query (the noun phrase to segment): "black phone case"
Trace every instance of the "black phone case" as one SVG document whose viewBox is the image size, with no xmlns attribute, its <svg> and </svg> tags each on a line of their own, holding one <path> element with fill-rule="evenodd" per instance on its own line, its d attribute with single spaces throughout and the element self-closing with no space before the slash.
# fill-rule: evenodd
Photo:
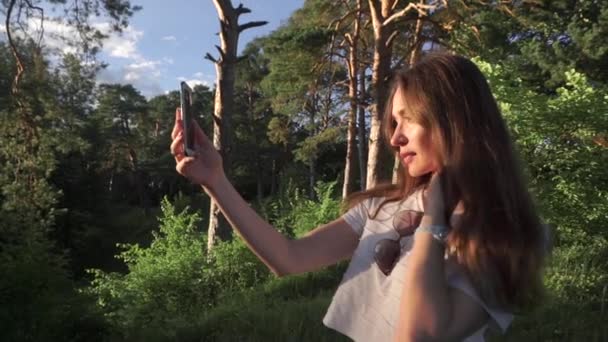
<svg viewBox="0 0 608 342">
<path fill-rule="evenodd" d="M 184 136 L 184 153 L 188 156 L 192 156 L 194 152 L 194 137 L 192 123 L 193 118 L 192 111 L 192 91 L 186 82 L 182 81 L 180 84 L 180 96 L 182 119 L 183 128 Z"/>
</svg>

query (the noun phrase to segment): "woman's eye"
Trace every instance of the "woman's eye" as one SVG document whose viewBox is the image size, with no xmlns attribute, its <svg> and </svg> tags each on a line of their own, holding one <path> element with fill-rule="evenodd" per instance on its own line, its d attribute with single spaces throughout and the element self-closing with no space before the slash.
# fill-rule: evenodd
<svg viewBox="0 0 608 342">
<path fill-rule="evenodd" d="M 397 126 L 397 122 L 394 120 L 392 120 L 392 129 L 395 130 Z"/>
</svg>

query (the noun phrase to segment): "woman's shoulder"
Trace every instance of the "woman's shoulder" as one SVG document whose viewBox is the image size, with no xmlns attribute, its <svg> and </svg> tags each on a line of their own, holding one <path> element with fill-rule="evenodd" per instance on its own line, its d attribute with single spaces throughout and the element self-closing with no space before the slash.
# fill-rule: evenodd
<svg viewBox="0 0 608 342">
<path fill-rule="evenodd" d="M 364 204 L 370 212 L 374 212 L 378 211 L 390 216 L 395 215 L 398 211 L 406 210 L 423 211 L 422 200 L 422 193 L 419 189 L 402 198 L 390 198 L 383 196 L 377 196 L 366 198 Z"/>
</svg>

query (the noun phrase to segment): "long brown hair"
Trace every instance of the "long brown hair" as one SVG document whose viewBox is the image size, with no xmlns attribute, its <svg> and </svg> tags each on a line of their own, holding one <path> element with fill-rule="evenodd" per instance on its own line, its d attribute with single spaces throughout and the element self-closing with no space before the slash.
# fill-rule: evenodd
<svg viewBox="0 0 608 342">
<path fill-rule="evenodd" d="M 397 89 L 401 89 L 408 114 L 430 131 L 432 141 L 436 143 L 443 169 L 446 198 L 461 200 L 465 210 L 458 226 L 452 228 L 447 241 L 447 249 L 455 252 L 456 259 L 465 270 L 482 297 L 488 304 L 501 306 L 513 310 L 526 309 L 534 306 L 543 295 L 542 276 L 545 255 L 544 250 L 545 235 L 533 201 L 527 189 L 520 162 L 508 131 L 486 79 L 474 63 L 464 57 L 442 53 L 433 53 L 426 56 L 415 65 L 394 75 L 382 124 L 382 132 L 385 144 L 396 154 L 399 150 L 391 147 L 389 140 L 393 133 L 392 102 Z M 380 206 L 389 202 L 403 199 L 428 183 L 431 174 L 411 178 L 399 162 L 397 184 L 383 184 L 368 190 L 353 194 L 345 200 L 344 208 L 349 208 L 368 197 L 386 197 Z M 369 216 L 376 217 L 379 209 Z"/>
</svg>

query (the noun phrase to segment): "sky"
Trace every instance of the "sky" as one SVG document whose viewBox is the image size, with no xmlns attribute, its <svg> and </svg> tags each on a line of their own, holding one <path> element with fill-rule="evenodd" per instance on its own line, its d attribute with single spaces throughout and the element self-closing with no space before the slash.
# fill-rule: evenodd
<svg viewBox="0 0 608 342">
<path fill-rule="evenodd" d="M 131 5 L 139 5 L 144 8 L 131 17 L 128 28 L 121 34 L 114 34 L 105 42 L 98 59 L 110 65 L 98 74 L 98 83 L 130 83 L 144 95 L 149 98 L 173 90 L 178 90 L 180 81 L 185 79 L 190 85 L 205 84 L 212 88 L 215 81 L 215 68 L 212 62 L 203 58 L 207 52 L 217 58 L 218 54 L 215 45 L 220 45 L 218 15 L 212 0 L 182 0 L 166 1 L 144 0 L 131 0 Z M 246 30 L 241 33 L 239 40 L 239 52 L 254 38 L 266 35 L 284 23 L 294 11 L 302 6 L 304 0 L 250 0 L 236 1 L 231 1 L 235 7 L 241 3 L 253 12 L 241 15 L 239 20 L 241 24 L 251 21 L 268 21 L 267 25 Z M 67 53 L 71 49 L 53 38 L 54 32 L 66 32 L 66 28 L 62 24 L 45 21 L 44 26 L 44 40 L 47 45 L 53 45 Z M 92 22 L 103 30 L 110 26 L 106 18 L 93 18 Z M 3 24 L 0 29 L 0 39 L 7 39 Z M 47 15 L 58 15 L 62 9 L 57 9 L 54 13 L 48 9 Z M 75 34 L 69 31 L 68 35 Z"/>
</svg>

